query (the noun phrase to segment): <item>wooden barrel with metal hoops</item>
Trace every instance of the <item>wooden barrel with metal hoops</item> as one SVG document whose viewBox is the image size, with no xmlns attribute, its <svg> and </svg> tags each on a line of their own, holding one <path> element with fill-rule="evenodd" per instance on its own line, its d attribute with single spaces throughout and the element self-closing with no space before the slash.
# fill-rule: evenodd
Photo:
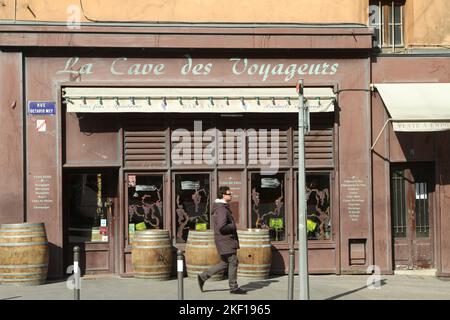
<svg viewBox="0 0 450 320">
<path fill-rule="evenodd" d="M 185 256 L 187 273 L 189 278 L 196 278 L 197 274 L 199 274 L 222 261 L 216 247 L 214 240 L 214 235 L 213 230 L 207 230 L 201 231 L 189 230 L 188 236 L 186 244 Z M 219 272 L 211 277 L 210 280 L 222 280 L 224 272 Z"/>
<path fill-rule="evenodd" d="M 44 283 L 47 277 L 49 256 L 48 242 L 44 223 L 23 223 L 19 224 L 4 224 L 0 225 L 0 284 L 29 285 L 39 285 Z"/>
<path fill-rule="evenodd" d="M 272 255 L 269 230 L 261 229 L 248 229 L 246 230 L 237 230 L 238 234 L 240 246 L 238 250 L 238 262 L 239 260 L 237 275 L 242 278 L 263 279 L 268 278 L 270 271 Z"/>
<path fill-rule="evenodd" d="M 149 230 L 139 231 L 135 234 L 132 244 L 132 264 L 135 278 L 159 280 L 168 280 L 170 277 L 172 265 L 172 247 L 168 230 L 153 229 Z"/>
</svg>

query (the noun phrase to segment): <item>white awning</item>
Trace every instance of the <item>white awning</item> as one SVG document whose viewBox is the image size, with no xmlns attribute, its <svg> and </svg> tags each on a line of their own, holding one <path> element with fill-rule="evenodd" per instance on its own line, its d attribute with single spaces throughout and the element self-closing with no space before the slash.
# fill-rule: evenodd
<svg viewBox="0 0 450 320">
<path fill-rule="evenodd" d="M 387 84 L 374 84 L 378 91 L 391 117 L 393 124 L 394 131 L 415 132 L 422 132 L 450 130 L 450 83 L 391 83 Z"/>
<path fill-rule="evenodd" d="M 295 87 L 283 88 L 156 88 L 108 87 L 65 87 L 63 91 L 63 99 L 67 106 L 67 112 L 95 112 L 100 113 L 135 112 L 158 113 L 164 112 L 187 113 L 240 113 L 253 112 L 257 113 L 292 112 L 298 112 L 298 95 Z M 310 112 L 334 112 L 335 95 L 332 88 L 324 87 L 304 88 L 304 96 Z"/>
</svg>

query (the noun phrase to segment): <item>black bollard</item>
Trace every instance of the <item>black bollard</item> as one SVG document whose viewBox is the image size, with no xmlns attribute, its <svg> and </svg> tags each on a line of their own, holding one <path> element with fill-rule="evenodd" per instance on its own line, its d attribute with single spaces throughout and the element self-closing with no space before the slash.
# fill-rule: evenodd
<svg viewBox="0 0 450 320">
<path fill-rule="evenodd" d="M 80 272 L 79 263 L 80 249 L 78 245 L 73 248 L 74 256 L 74 300 L 80 300 Z"/>
<path fill-rule="evenodd" d="M 289 266 L 288 285 L 288 300 L 293 300 L 294 280 L 295 256 L 295 250 L 292 246 L 289 250 Z"/>
<path fill-rule="evenodd" d="M 177 253 L 177 263 L 178 283 L 178 300 L 184 300 L 184 295 L 183 280 L 184 274 L 183 265 L 184 261 L 183 252 L 180 250 L 178 250 Z"/>
</svg>

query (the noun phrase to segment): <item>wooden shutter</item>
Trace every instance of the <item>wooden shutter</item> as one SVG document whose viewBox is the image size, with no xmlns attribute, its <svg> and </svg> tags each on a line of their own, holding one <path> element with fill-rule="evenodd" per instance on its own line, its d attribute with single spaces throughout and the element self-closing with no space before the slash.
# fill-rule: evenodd
<svg viewBox="0 0 450 320">
<path fill-rule="evenodd" d="M 312 113 L 310 121 L 311 129 L 309 134 L 305 135 L 305 165 L 307 168 L 328 167 L 334 167 L 333 148 L 333 135 L 334 113 Z M 298 167 L 298 126 L 296 121 L 294 126 L 294 165 Z"/>
<path fill-rule="evenodd" d="M 168 130 L 165 124 L 165 119 L 164 115 L 152 114 L 150 115 L 133 115 L 126 118 L 124 126 L 124 148 L 125 166 L 130 168 L 137 167 L 162 167 L 167 166 L 168 162 L 167 158 L 168 142 Z"/>
</svg>

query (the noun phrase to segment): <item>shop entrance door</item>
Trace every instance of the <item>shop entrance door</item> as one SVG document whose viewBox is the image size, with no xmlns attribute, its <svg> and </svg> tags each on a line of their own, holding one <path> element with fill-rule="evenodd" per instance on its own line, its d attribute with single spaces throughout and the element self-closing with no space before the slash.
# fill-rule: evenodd
<svg viewBox="0 0 450 320">
<path fill-rule="evenodd" d="M 395 165 L 391 167 L 391 203 L 394 265 L 394 269 L 414 269 L 429 268 L 433 266 L 433 213 L 433 204 L 432 197 L 434 193 L 434 172 L 432 164 L 407 164 L 405 165 Z"/>
<path fill-rule="evenodd" d="M 114 273 L 114 250 L 116 222 L 116 216 L 115 211 L 118 207 L 118 176 L 116 170 L 97 170 L 73 170 L 65 172 L 64 177 L 64 242 L 65 270 L 73 263 L 73 249 L 76 245 L 80 247 L 80 268 L 82 274 Z"/>
</svg>

